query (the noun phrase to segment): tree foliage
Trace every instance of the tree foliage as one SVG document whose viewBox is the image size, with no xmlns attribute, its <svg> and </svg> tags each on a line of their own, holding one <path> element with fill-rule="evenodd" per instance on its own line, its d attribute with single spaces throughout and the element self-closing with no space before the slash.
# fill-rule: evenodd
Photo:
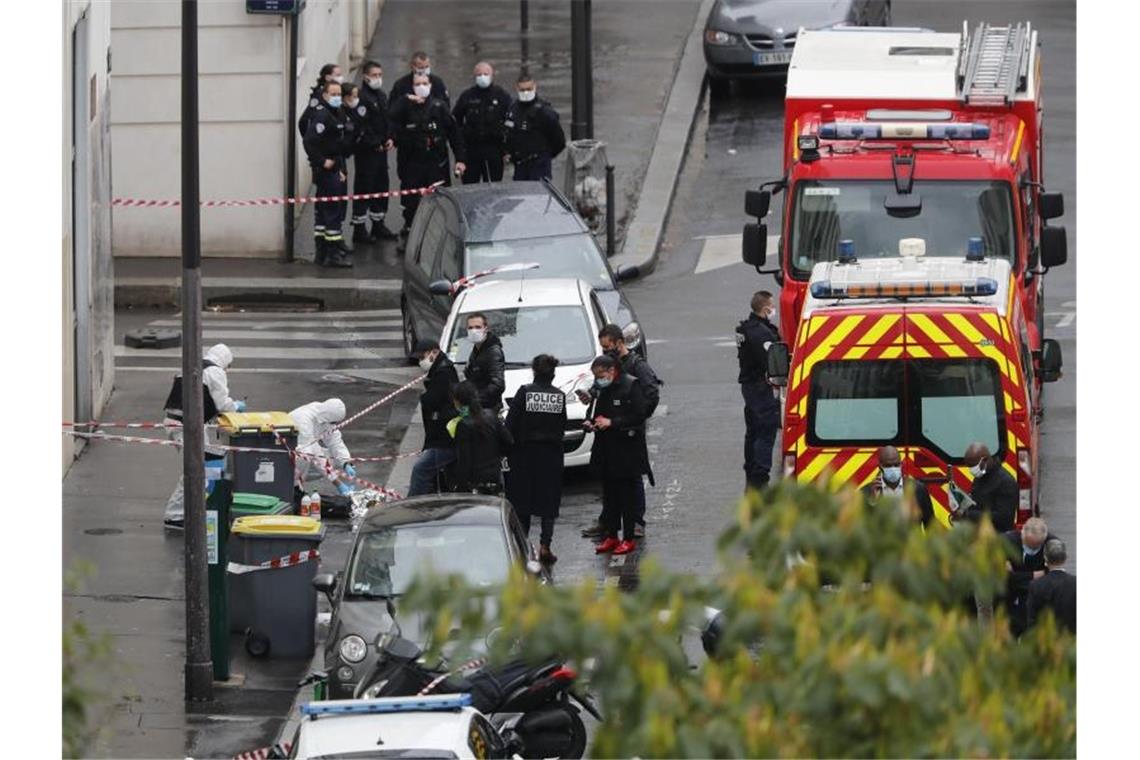
<svg viewBox="0 0 1140 760">
<path fill-rule="evenodd" d="M 999 603 L 991 625 L 978 622 L 973 598 L 991 599 L 1004 588 L 1005 545 L 988 522 L 923 532 L 914 522 L 914 504 L 888 501 L 871 507 L 854 491 L 833 496 L 811 487 L 783 485 L 762 496 L 752 494 L 740 502 L 735 521 L 719 536 L 719 572 L 709 579 L 667 572 L 648 557 L 636 592 L 628 593 L 586 582 L 575 586 L 543 586 L 518 576 L 502 590 L 498 621 L 483 620 L 484 605 L 456 577 L 420 582 L 404 602 L 430 613 L 436 643 L 456 636 L 471 642 L 498 624 L 503 630 L 491 640 L 494 658 L 562 656 L 591 666 L 581 675 L 602 704 L 606 719 L 598 728 L 590 754 L 595 757 L 866 757 L 1075 757 L 1076 646 L 1074 637 L 1057 629 L 1050 616 L 1019 640 L 1013 640 Z M 703 624 L 705 604 L 724 609 L 728 623 L 715 659 L 689 662 L 680 638 Z"/>
<path fill-rule="evenodd" d="M 110 711 L 110 689 L 113 652 L 110 636 L 92 632 L 83 621 L 72 615 L 65 604 L 62 638 L 62 709 L 63 757 L 71 758 L 88 756 L 105 730 Z M 93 571 L 88 563 L 78 562 L 65 574 L 65 592 L 75 594 L 83 592 L 85 578 Z"/>
</svg>

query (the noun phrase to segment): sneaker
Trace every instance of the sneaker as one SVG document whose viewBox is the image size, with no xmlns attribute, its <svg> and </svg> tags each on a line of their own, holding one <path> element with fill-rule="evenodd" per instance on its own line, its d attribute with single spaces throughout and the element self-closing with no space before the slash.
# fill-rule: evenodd
<svg viewBox="0 0 1140 760">
<path fill-rule="evenodd" d="M 606 531 L 599 521 L 597 521 L 581 531 L 581 536 L 589 538 L 597 538 L 605 535 Z"/>
<path fill-rule="evenodd" d="M 613 550 L 613 555 L 624 555 L 633 552 L 637 546 L 636 541 L 628 540 L 622 540 Z"/>
<path fill-rule="evenodd" d="M 634 537 L 639 539 L 645 537 L 645 533 L 646 527 L 644 523 L 636 523 L 634 529 Z"/>
<path fill-rule="evenodd" d="M 595 550 L 596 554 L 601 554 L 613 551 L 622 544 L 616 537 L 610 536 L 596 546 Z"/>
<path fill-rule="evenodd" d="M 557 562 L 557 556 L 553 554 L 548 545 L 541 545 L 538 557 L 540 563 L 547 565 L 553 564 Z"/>
<path fill-rule="evenodd" d="M 184 530 L 184 519 L 180 518 L 176 519 L 169 518 L 164 520 L 164 527 L 169 530 L 182 531 Z"/>
</svg>

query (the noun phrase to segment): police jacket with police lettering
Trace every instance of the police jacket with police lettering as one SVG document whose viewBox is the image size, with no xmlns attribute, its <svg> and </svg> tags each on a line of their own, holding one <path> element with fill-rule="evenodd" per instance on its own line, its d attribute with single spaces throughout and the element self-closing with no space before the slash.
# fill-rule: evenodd
<svg viewBox="0 0 1140 760">
<path fill-rule="evenodd" d="M 551 384 L 535 382 L 521 386 L 513 399 L 510 401 L 506 424 L 517 444 L 532 443 L 549 443 L 560 444 L 563 440 L 567 417 L 566 412 L 566 394 Z"/>
<path fill-rule="evenodd" d="M 487 409 L 500 409 L 502 405 L 502 395 L 505 390 L 505 358 L 500 339 L 489 332 L 482 343 L 474 346 L 464 370 L 465 378 L 474 384 L 478 390 L 482 405 Z"/>
<path fill-rule="evenodd" d="M 389 107 L 387 95 L 381 90 L 374 90 L 365 84 L 359 88 L 360 100 L 355 110 L 362 123 L 362 129 L 357 151 L 374 151 L 385 143 L 388 137 L 389 129 L 388 119 Z"/>
<path fill-rule="evenodd" d="M 768 320 L 751 313 L 747 319 L 743 321 L 736 327 L 735 334 L 738 354 L 739 370 L 738 382 L 744 383 L 767 382 L 767 350 L 764 346 L 765 343 L 779 342 L 780 338 L 777 328 Z"/>
<path fill-rule="evenodd" d="M 454 440 L 447 430 L 447 424 L 457 413 L 451 399 L 451 389 L 460 382 L 454 365 L 446 355 L 440 352 L 428 373 L 424 383 L 424 391 L 420 397 L 421 412 L 425 432 L 424 449 L 437 448 L 453 448 Z"/>
<path fill-rule="evenodd" d="M 413 73 L 409 72 L 396 80 L 390 92 L 390 100 L 393 104 L 401 100 L 406 100 L 406 96 L 414 94 Z M 450 96 L 444 81 L 438 76 L 430 73 L 429 78 L 431 86 L 430 96 L 442 100 L 450 107 Z"/>
<path fill-rule="evenodd" d="M 472 144 L 501 146 L 505 144 L 507 112 L 511 103 L 511 96 L 502 87 L 492 84 L 486 88 L 475 86 L 464 91 L 459 97 L 453 110 L 453 115 L 460 126 L 469 148 Z"/>
<path fill-rule="evenodd" d="M 591 468 L 602 478 L 634 478 L 644 474 L 652 476 L 649 466 L 645 430 L 647 415 L 646 400 L 640 384 L 631 375 L 619 374 L 610 386 L 599 390 L 589 418 L 606 417 L 611 423 L 609 428 L 595 432 L 590 461 Z"/>
<path fill-rule="evenodd" d="M 548 102 L 536 96 L 535 100 L 528 103 L 522 103 L 516 99 L 508 110 L 505 123 L 507 130 L 507 151 L 515 163 L 523 163 L 534 159 L 557 156 L 565 147 L 565 135 L 559 121 L 558 113 Z"/>
<path fill-rule="evenodd" d="M 303 143 L 311 165 L 314 170 L 321 170 L 325 161 L 331 158 L 335 163 L 333 170 L 345 171 L 345 157 L 351 153 L 352 147 L 351 139 L 354 132 L 348 125 L 349 119 L 342 109 L 331 109 L 327 103 L 323 102 L 313 108 L 313 113 Z"/>
<path fill-rule="evenodd" d="M 419 104 L 405 97 L 393 103 L 389 113 L 389 135 L 395 142 L 402 159 L 406 160 L 410 158 L 429 159 L 441 162 L 447 159 L 447 149 L 449 143 L 457 162 L 466 162 L 465 142 L 446 102 L 432 96 Z"/>
<path fill-rule="evenodd" d="M 298 127 L 302 140 L 307 133 L 309 124 L 315 108 L 323 103 L 322 94 L 322 86 L 319 84 L 313 87 L 310 93 L 310 98 L 307 106 L 300 117 L 298 123 Z"/>
</svg>

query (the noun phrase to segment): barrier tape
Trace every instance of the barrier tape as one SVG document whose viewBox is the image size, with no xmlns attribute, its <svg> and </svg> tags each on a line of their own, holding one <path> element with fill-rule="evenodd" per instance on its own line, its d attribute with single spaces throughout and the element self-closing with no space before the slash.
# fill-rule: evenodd
<svg viewBox="0 0 1140 760">
<path fill-rule="evenodd" d="M 268 756 L 275 748 L 279 748 L 283 751 L 280 753 L 284 756 L 290 753 L 292 746 L 291 742 L 283 742 L 282 744 L 269 747 L 265 747 L 241 753 L 234 756 L 234 760 L 267 760 Z"/>
<path fill-rule="evenodd" d="M 61 422 L 63 427 L 117 428 L 140 429 L 182 429 L 182 423 L 177 422 L 163 423 L 141 422 L 109 422 L 91 421 L 89 422 Z M 216 427 L 216 425 L 209 424 L 204 427 L 211 428 Z"/>
<path fill-rule="evenodd" d="M 427 373 L 424 373 L 377 401 L 357 413 L 334 426 L 333 430 L 338 430 L 342 429 L 351 423 L 364 416 L 401 393 L 409 389 L 426 378 Z"/>
<path fill-rule="evenodd" d="M 462 277 L 458 280 L 451 283 L 450 290 L 450 294 L 454 295 L 460 290 L 470 286 L 478 279 L 494 274 L 511 271 L 522 271 L 540 268 L 540 263 L 531 262 L 529 263 L 515 263 L 502 265 L 478 272 Z"/>
<path fill-rule="evenodd" d="M 424 187 L 371 193 L 328 196 L 317 196 L 290 198 L 266 198 L 242 200 L 205 200 L 200 202 L 200 207 L 207 208 L 291 205 L 326 202 L 337 202 L 353 200 L 365 200 L 412 195 L 428 195 L 444 182 L 440 181 Z M 181 199 L 154 200 L 130 198 L 113 198 L 110 206 L 117 207 L 170 208 L 181 206 Z"/>
<path fill-rule="evenodd" d="M 227 572 L 231 574 L 244 574 L 269 569 L 276 569 L 294 566 L 319 559 L 320 555 L 319 550 L 314 549 L 305 551 L 294 552 L 290 554 L 254 565 L 247 565 L 231 562 L 227 563 Z"/>
<path fill-rule="evenodd" d="M 462 672 L 470 668 L 482 667 L 486 662 L 486 658 L 477 658 L 467 661 L 456 668 L 435 678 L 419 691 L 416 696 L 422 696 L 427 694 L 449 677 Z"/>
</svg>

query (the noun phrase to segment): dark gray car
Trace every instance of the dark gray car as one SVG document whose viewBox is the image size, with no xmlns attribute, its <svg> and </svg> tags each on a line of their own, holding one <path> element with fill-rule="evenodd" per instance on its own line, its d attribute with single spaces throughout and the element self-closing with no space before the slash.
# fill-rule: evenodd
<svg viewBox="0 0 1140 760">
<path fill-rule="evenodd" d="M 799 28 L 818 29 L 840 26 L 889 26 L 891 22 L 891 0 L 718 0 L 709 12 L 704 35 L 704 51 L 710 87 L 715 95 L 726 91 L 731 80 L 781 77 L 786 75 Z"/>
<path fill-rule="evenodd" d="M 594 289 L 607 318 L 624 329 L 627 345 L 645 355 L 644 335 L 632 307 L 619 289 L 619 282 L 638 275 L 635 268 L 620 268 L 615 274 L 583 220 L 575 212 L 567 199 L 548 182 L 499 182 L 440 188 L 423 199 L 411 226 L 405 253 L 401 303 L 405 352 L 410 355 L 418 338 L 440 339 L 453 302 L 453 295 L 433 294 L 430 283 L 442 280 L 453 281 L 500 265 L 535 262 L 541 266 L 528 272 L 515 271 L 492 275 L 487 279 L 517 279 L 527 277 L 583 279 Z"/>
</svg>

